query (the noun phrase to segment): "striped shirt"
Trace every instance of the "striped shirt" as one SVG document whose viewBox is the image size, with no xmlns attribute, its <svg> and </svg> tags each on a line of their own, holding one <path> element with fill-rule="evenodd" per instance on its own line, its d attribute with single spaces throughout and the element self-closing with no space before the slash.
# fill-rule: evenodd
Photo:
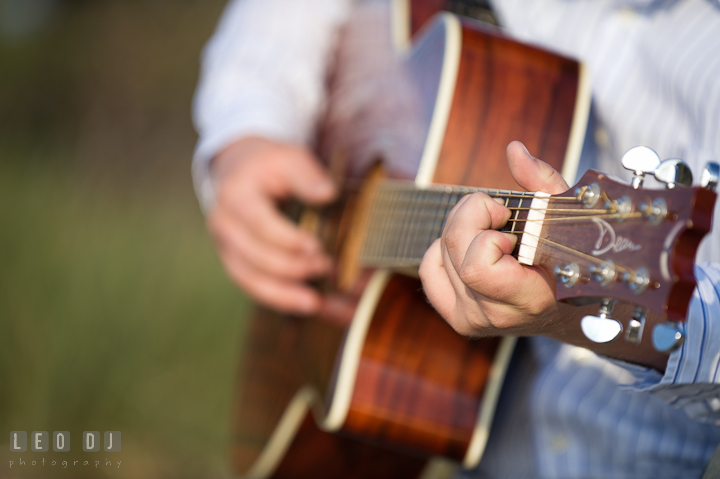
<svg viewBox="0 0 720 479">
<path fill-rule="evenodd" d="M 684 345 L 672 353 L 664 376 L 653 370 L 600 357 L 589 351 L 544 338 L 526 338 L 517 350 L 503 390 L 487 450 L 478 470 L 463 472 L 462 477 L 532 478 L 698 478 L 720 439 L 720 230 L 715 227 L 698 250 L 696 273 L 698 285 L 690 305 Z M 664 158 L 684 158 L 698 177 L 705 161 L 720 158 L 720 6 L 716 0 L 499 0 L 493 3 L 501 23 L 513 36 L 583 60 L 589 68 L 593 83 L 593 108 L 580 170 L 592 167 L 629 179 L 618 160 L 624 151 L 641 143 L 652 147 Z M 195 120 L 200 136 L 193 167 L 198 195 L 205 206 L 212 202 L 212 184 L 206 168 L 211 156 L 234 139 L 251 134 L 287 141 L 309 142 L 323 105 L 324 75 L 335 35 L 350 11 L 350 0 L 243 0 L 230 3 L 216 33 L 204 51 L 202 75 L 195 102 Z M 714 225 L 720 224 L 720 206 L 716 205 Z"/>
</svg>

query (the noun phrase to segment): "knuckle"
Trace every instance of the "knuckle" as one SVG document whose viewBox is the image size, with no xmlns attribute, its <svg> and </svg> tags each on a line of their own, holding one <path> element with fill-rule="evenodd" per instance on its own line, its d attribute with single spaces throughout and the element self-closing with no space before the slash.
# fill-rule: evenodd
<svg viewBox="0 0 720 479">
<path fill-rule="evenodd" d="M 470 286 L 474 285 L 479 283 L 482 277 L 484 271 L 482 267 L 474 263 L 470 262 L 471 263 L 464 263 L 458 271 L 458 275 L 461 280 L 465 285 Z"/>
<path fill-rule="evenodd" d="M 498 330 L 508 330 L 516 326 L 514 319 L 508 315 L 499 312 L 487 318 L 492 327 Z"/>
<path fill-rule="evenodd" d="M 471 314 L 467 311 L 461 310 L 453 320 L 452 327 L 457 333 L 465 337 L 475 337 L 479 335 L 478 332 L 482 330 L 484 326 L 483 322 L 477 314 Z"/>
<path fill-rule="evenodd" d="M 445 249 L 452 255 L 457 253 L 460 246 L 461 240 L 461 236 L 457 228 L 450 224 L 444 233 L 443 233 L 442 237 L 442 241 Z"/>
</svg>

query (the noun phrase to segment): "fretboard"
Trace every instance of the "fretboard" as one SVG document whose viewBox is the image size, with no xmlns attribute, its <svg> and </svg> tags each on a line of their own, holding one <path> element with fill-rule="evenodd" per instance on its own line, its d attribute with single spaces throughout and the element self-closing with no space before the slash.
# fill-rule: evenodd
<svg viewBox="0 0 720 479">
<path fill-rule="evenodd" d="M 511 219 L 503 230 L 517 234 L 519 245 L 527 216 L 527 212 L 534 197 L 534 193 L 454 186 L 434 185 L 427 188 L 418 188 L 413 183 L 386 180 L 378 183 L 373 196 L 373 204 L 369 213 L 367 233 L 361 259 L 362 265 L 370 267 L 397 268 L 414 268 L 419 266 L 424 254 L 434 241 L 441 236 L 449 213 L 463 196 L 477 192 L 483 192 L 492 197 L 502 199 L 504 205 L 512 210 Z"/>
</svg>

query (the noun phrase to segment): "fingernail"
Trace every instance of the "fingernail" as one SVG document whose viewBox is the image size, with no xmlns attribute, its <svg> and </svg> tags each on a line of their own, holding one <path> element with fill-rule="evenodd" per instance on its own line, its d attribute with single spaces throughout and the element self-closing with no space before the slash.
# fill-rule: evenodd
<svg viewBox="0 0 720 479">
<path fill-rule="evenodd" d="M 534 160 L 534 157 L 533 157 L 523 143 L 523 148 L 526 154 L 530 159 Z"/>
</svg>

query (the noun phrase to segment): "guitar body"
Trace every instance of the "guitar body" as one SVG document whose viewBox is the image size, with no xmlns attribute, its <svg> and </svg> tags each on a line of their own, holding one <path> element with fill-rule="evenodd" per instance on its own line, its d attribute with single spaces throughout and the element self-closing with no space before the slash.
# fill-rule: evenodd
<svg viewBox="0 0 720 479">
<path fill-rule="evenodd" d="M 412 47 L 404 46 L 402 31 L 414 29 L 422 12 L 406 4 L 362 3 L 342 37 L 330 86 L 330 106 L 318 139 L 318 152 L 334 173 L 346 177 L 350 195 L 341 211 L 315 229 L 327 240 L 340 266 L 329 287 L 327 310 L 318 318 L 297 318 L 259 310 L 249 325 L 237 396 L 231 451 L 234 472 L 243 477 L 302 478 L 392 478 L 441 477 L 452 472 L 438 456 L 471 468 L 479 462 L 489 434 L 494 409 L 512 352 L 513 340 L 492 338 L 470 341 L 456 334 L 428 304 L 418 279 L 388 271 L 362 269 L 353 239 L 363 211 L 363 197 L 355 185 L 372 170 L 385 176 L 414 180 L 419 185 L 438 183 L 519 189 L 505 167 L 505 148 L 510 141 L 521 138 L 530 150 L 573 180 L 584 133 L 589 100 L 579 63 L 514 41 L 448 14 L 437 16 L 418 33 Z M 400 31 L 391 24 L 404 9 Z"/>
</svg>

